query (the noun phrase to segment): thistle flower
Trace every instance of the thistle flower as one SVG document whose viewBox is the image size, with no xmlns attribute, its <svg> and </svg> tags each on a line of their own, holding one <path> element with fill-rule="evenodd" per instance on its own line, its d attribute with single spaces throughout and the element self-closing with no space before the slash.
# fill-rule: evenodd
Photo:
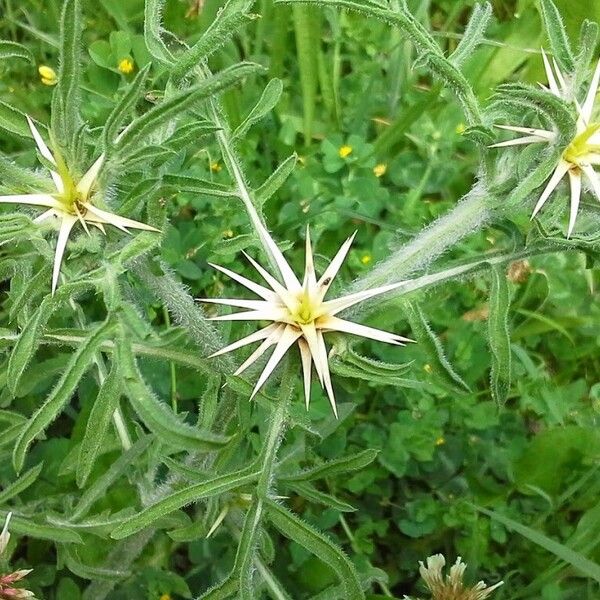
<svg viewBox="0 0 600 600">
<path fill-rule="evenodd" d="M 91 197 L 97 182 L 97 178 L 104 162 L 104 154 L 100 155 L 78 182 L 74 180 L 59 153 L 50 151 L 31 119 L 27 117 L 28 124 L 41 156 L 55 168 L 49 170 L 57 191 L 53 194 L 40 193 L 0 196 L 0 203 L 7 203 L 36 206 L 48 209 L 33 220 L 38 224 L 54 216 L 61 221 L 55 253 L 52 281 L 52 294 L 56 289 L 63 256 L 72 228 L 78 221 L 89 235 L 88 224 L 96 227 L 105 234 L 104 224 L 111 225 L 127 233 L 129 228 L 151 231 L 160 231 L 154 227 L 99 209 L 91 203 Z"/>
<path fill-rule="evenodd" d="M 205 299 L 201 301 L 247 309 L 249 310 L 212 318 L 219 321 L 273 321 L 270 325 L 216 352 L 213 356 L 224 354 L 258 341 L 263 341 L 260 345 L 236 371 L 234 375 L 239 375 L 262 356 L 271 346 L 275 348 L 256 384 L 251 399 L 256 395 L 291 346 L 298 343 L 303 370 L 305 401 L 308 409 L 310 399 L 311 372 L 313 363 L 319 380 L 326 391 L 334 413 L 338 417 L 328 364 L 328 355 L 323 333 L 335 331 L 352 334 L 401 346 L 411 339 L 348 321 L 335 316 L 340 312 L 358 303 L 402 286 L 404 281 L 360 292 L 329 301 L 324 299 L 348 252 L 356 234 L 352 235 L 343 245 L 320 278 L 316 276 L 309 232 L 307 227 L 306 242 L 305 273 L 301 284 L 274 241 L 263 226 L 260 233 L 276 262 L 283 284 L 248 255 L 244 253 L 248 260 L 270 287 L 270 289 L 225 268 L 210 264 L 215 268 L 243 285 L 262 298 L 261 300 L 221 299 Z"/>
<path fill-rule="evenodd" d="M 24 570 L 18 570 L 10 574 L 4 575 L 0 575 L 0 600 L 15 600 L 33 597 L 35 595 L 31 591 L 19 588 L 14 588 L 13 584 L 24 579 L 32 570 L 22 569 Z M 8 530 L 12 513 L 8 513 L 4 526 L 0 535 L 0 557 L 4 553 L 10 539 L 10 534 Z"/>
<path fill-rule="evenodd" d="M 446 563 L 445 556 L 438 554 L 427 558 L 427 567 L 420 561 L 420 574 L 432 596 L 432 600 L 486 600 L 499 586 L 504 585 L 502 581 L 488 588 L 482 580 L 472 587 L 466 587 L 463 581 L 466 565 L 459 556 L 455 564 L 450 568 L 450 572 L 444 579 L 442 571 Z M 404 600 L 410 600 L 406 595 Z"/>
<path fill-rule="evenodd" d="M 594 104 L 600 81 L 600 60 L 597 65 L 587 94 L 583 104 L 575 103 L 578 117 L 575 136 L 563 153 L 555 170 L 549 180 L 535 207 L 531 219 L 536 216 L 564 176 L 568 174 L 570 183 L 570 216 L 567 237 L 570 237 L 574 228 L 579 207 L 582 189 L 582 175 L 586 176 L 596 197 L 600 200 L 600 181 L 592 165 L 600 164 L 600 123 L 593 121 Z M 495 144 L 490 147 L 502 147 L 535 143 L 552 143 L 557 139 L 557 132 L 548 130 L 504 125 L 498 125 L 499 128 L 518 133 L 527 134 L 522 137 Z M 551 63 L 542 49 L 543 61 L 548 80 L 547 91 L 560 98 L 569 100 L 571 95 L 566 79 L 555 60 Z"/>
</svg>

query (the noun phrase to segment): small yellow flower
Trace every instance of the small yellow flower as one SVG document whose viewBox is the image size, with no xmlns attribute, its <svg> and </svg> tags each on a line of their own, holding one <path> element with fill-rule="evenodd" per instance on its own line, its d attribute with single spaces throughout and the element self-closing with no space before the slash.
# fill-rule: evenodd
<svg viewBox="0 0 600 600">
<path fill-rule="evenodd" d="M 218 161 L 215 161 L 210 163 L 210 169 L 213 173 L 217 173 L 221 171 L 222 170 L 222 166 L 221 165 Z"/>
<path fill-rule="evenodd" d="M 133 60 L 128 57 L 121 59 L 118 65 L 118 70 L 122 73 L 126 75 L 131 74 L 134 70 L 135 66 Z"/>
<path fill-rule="evenodd" d="M 342 145 L 339 150 L 339 154 L 340 158 L 344 159 L 348 157 L 353 152 L 353 148 L 351 146 L 347 145 Z"/>
<path fill-rule="evenodd" d="M 170 594 L 166 593 L 161 595 L 159 600 L 171 600 L 171 598 Z"/>
<path fill-rule="evenodd" d="M 361 262 L 363 265 L 367 265 L 372 261 L 372 257 L 370 254 L 366 254 L 361 257 Z"/>
<path fill-rule="evenodd" d="M 455 131 L 457 134 L 461 135 L 466 131 L 466 127 L 464 123 L 461 122 L 456 126 Z"/>
<path fill-rule="evenodd" d="M 429 364 L 425 364 L 423 368 L 426 373 L 431 374 L 433 371 L 433 369 L 431 365 Z"/>
<path fill-rule="evenodd" d="M 446 442 L 445 438 L 442 436 L 435 441 L 435 445 L 438 446 L 444 445 Z"/>
<path fill-rule="evenodd" d="M 380 163 L 373 168 L 373 172 L 377 178 L 381 177 L 386 174 L 387 170 L 387 165 L 383 163 Z"/>
<path fill-rule="evenodd" d="M 38 72 L 40 76 L 41 81 L 44 85 L 51 86 L 56 85 L 58 78 L 56 72 L 51 67 L 44 65 L 40 65 L 38 68 Z"/>
<path fill-rule="evenodd" d="M 224 238 L 233 238 L 234 236 L 234 232 L 232 229 L 228 229 L 224 231 L 223 230 L 222 234 Z"/>
</svg>

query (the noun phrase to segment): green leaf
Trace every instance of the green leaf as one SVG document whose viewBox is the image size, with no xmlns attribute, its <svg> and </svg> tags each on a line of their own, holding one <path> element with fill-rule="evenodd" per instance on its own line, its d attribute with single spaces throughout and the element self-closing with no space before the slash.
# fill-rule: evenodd
<svg viewBox="0 0 600 600">
<path fill-rule="evenodd" d="M 36 481 L 43 468 L 43 463 L 41 463 L 26 472 L 15 481 L 0 491 L 0 504 L 3 504 L 14 497 L 18 495 L 25 490 Z"/>
<path fill-rule="evenodd" d="M 111 418 L 118 405 L 121 393 L 120 376 L 118 363 L 113 361 L 110 371 L 100 388 L 90 413 L 82 442 L 80 448 L 77 465 L 76 476 L 77 484 L 80 488 L 84 486 L 91 472 L 103 444 L 108 434 Z"/>
<path fill-rule="evenodd" d="M 357 509 L 351 505 L 341 500 L 330 494 L 321 491 L 308 483 L 293 483 L 288 486 L 302 498 L 328 507 L 341 512 L 355 512 Z"/>
<path fill-rule="evenodd" d="M 470 388 L 455 370 L 446 356 L 442 343 L 433 331 L 420 307 L 416 304 L 406 302 L 406 310 L 411 329 L 416 338 L 420 348 L 424 350 L 428 358 L 429 364 L 433 370 L 442 380 L 444 384 L 452 390 L 461 392 L 470 391 Z"/>
<path fill-rule="evenodd" d="M 242 123 L 235 130 L 232 135 L 232 139 L 239 139 L 244 137 L 252 126 L 270 113 L 279 101 L 283 90 L 283 82 L 279 79 L 271 79 L 265 88 L 259 100 L 249 113 Z"/>
<path fill-rule="evenodd" d="M 133 121 L 115 145 L 115 153 L 125 154 L 139 149 L 139 144 L 144 142 L 145 138 L 167 123 L 171 122 L 174 118 L 203 100 L 237 83 L 247 76 L 259 71 L 261 67 L 253 63 L 240 63 L 222 71 L 191 87 L 170 97 Z"/>
<path fill-rule="evenodd" d="M 378 450 L 370 449 L 327 462 L 321 465 L 295 473 L 281 475 L 278 479 L 288 482 L 302 482 L 331 477 L 346 473 L 364 469 L 375 460 L 378 454 Z"/>
<path fill-rule="evenodd" d="M 23 59 L 35 65 L 35 60 L 33 54 L 24 46 L 15 42 L 10 41 L 0 40 L 0 61 L 15 59 L 16 58 Z"/>
<path fill-rule="evenodd" d="M 312 132 L 315 112 L 318 83 L 318 59 L 317 54 L 320 41 L 320 33 L 321 17 L 312 7 L 293 4 L 293 20 L 296 39 L 297 57 L 302 94 L 303 108 L 304 133 L 305 145 L 310 145 L 312 140 Z"/>
<path fill-rule="evenodd" d="M 51 120 L 51 129 L 63 146 L 74 153 L 76 146 L 76 137 L 81 125 L 79 109 L 81 82 L 81 41 L 83 25 L 80 0 L 65 0 L 61 16 L 59 61 L 60 69 L 58 76 L 58 82 L 53 93 Z"/>
<path fill-rule="evenodd" d="M 269 177 L 255 192 L 256 203 L 261 206 L 279 190 L 284 184 L 292 173 L 297 163 L 298 155 L 295 153 L 283 161 Z"/>
<path fill-rule="evenodd" d="M 275 502 L 267 500 L 268 509 L 267 513 L 268 517 L 275 527 L 285 536 L 302 546 L 328 565 L 336 574 L 344 587 L 346 600 L 364 600 L 364 595 L 354 566 L 340 548 L 333 543 L 325 536 Z"/>
<path fill-rule="evenodd" d="M 78 521 L 86 515 L 95 502 L 103 497 L 109 488 L 117 479 L 130 471 L 132 467 L 154 439 L 150 434 L 141 438 L 130 448 L 121 454 L 117 460 L 96 480 L 87 488 L 74 508 L 70 517 L 71 521 Z"/>
<path fill-rule="evenodd" d="M 10 355 L 8 367 L 8 388 L 15 395 L 23 373 L 29 364 L 39 345 L 44 328 L 52 314 L 62 303 L 73 295 L 90 287 L 91 281 L 66 283 L 58 288 L 54 296 L 46 296 L 38 308 L 26 324 Z"/>
<path fill-rule="evenodd" d="M 494 265 L 491 269 L 492 281 L 490 293 L 490 303 L 488 323 L 488 332 L 491 357 L 490 389 L 492 396 L 499 406 L 503 406 L 507 399 L 511 382 L 511 359 L 510 336 L 508 326 L 508 314 L 510 307 L 510 294 L 507 277 L 504 268 Z"/>
<path fill-rule="evenodd" d="M 60 380 L 41 406 L 32 416 L 24 428 L 13 450 L 13 464 L 17 473 L 21 470 L 24 464 L 28 448 L 37 436 L 41 433 L 56 419 L 72 396 L 81 378 L 93 362 L 94 356 L 103 342 L 113 331 L 113 323 L 109 320 L 95 329 L 79 347 L 66 368 Z"/>
<path fill-rule="evenodd" d="M 177 59 L 171 72 L 173 79 L 177 81 L 189 75 L 194 68 L 223 46 L 247 24 L 256 17 L 248 12 L 254 4 L 254 0 L 228 0 L 217 14 L 214 20 L 208 28 L 202 35 L 199 41 L 180 55 Z"/>
<path fill-rule="evenodd" d="M 484 39 L 485 32 L 493 13 L 492 8 L 488 1 L 483 4 L 476 4 L 472 12 L 470 18 L 461 40 L 454 52 L 450 55 L 449 59 L 454 65 L 459 66 L 463 64 L 474 52 Z"/>
<path fill-rule="evenodd" d="M 192 485 L 172 493 L 129 519 L 110 534 L 115 539 L 121 539 L 131 535 L 151 525 L 162 517 L 187 505 L 202 499 L 221 494 L 255 482 L 261 473 L 253 466 L 241 470 L 216 477 L 208 481 Z"/>
<path fill-rule="evenodd" d="M 123 383 L 123 389 L 136 413 L 149 430 L 157 435 L 162 442 L 169 445 L 196 451 L 200 450 L 207 451 L 214 450 L 227 443 L 228 437 L 201 430 L 186 423 L 169 408 L 165 403 L 161 402 L 147 386 L 143 380 L 136 363 L 129 340 L 121 335 L 117 348 L 116 360 L 119 364 L 122 373 Z"/>
<path fill-rule="evenodd" d="M 25 114 L 12 106 L 0 100 L 0 127 L 11 133 L 24 137 L 31 137 L 31 133 L 28 126 Z"/>
<path fill-rule="evenodd" d="M 581 554 L 533 529 L 495 511 L 488 510 L 482 507 L 474 506 L 478 511 L 485 514 L 521 535 L 535 544 L 543 548 L 561 560 L 569 564 L 586 576 L 600 583 L 600 565 L 590 560 Z"/>
<path fill-rule="evenodd" d="M 116 138 L 119 130 L 125 121 L 133 111 L 137 103 L 144 88 L 150 67 L 150 65 L 145 65 L 137 74 L 133 82 L 131 83 L 126 92 L 115 106 L 106 120 L 103 131 L 103 142 L 105 149 L 112 145 Z"/>
<path fill-rule="evenodd" d="M 55 543 L 75 543 L 79 544 L 83 543 L 81 536 L 77 533 L 63 526 L 57 527 L 45 524 L 40 524 L 33 521 L 27 517 L 13 514 L 10 526 L 11 532 L 15 534 L 28 536 L 37 539 L 48 540 Z M 0 520 L 4 521 L 7 515 L 7 511 L 0 511 Z"/>
<path fill-rule="evenodd" d="M 120 578 L 128 577 L 131 574 L 130 571 L 124 571 L 116 569 L 102 568 L 102 567 L 87 565 L 83 563 L 74 550 L 67 548 L 60 553 L 64 558 L 65 563 L 70 571 L 79 577 L 90 580 L 101 580 L 114 581 Z"/>
<path fill-rule="evenodd" d="M 184 192 L 198 194 L 203 194 L 211 196 L 227 198 L 234 198 L 238 196 L 236 191 L 225 185 L 219 184 L 203 179 L 189 176 L 170 174 L 166 174 L 163 178 L 163 183 L 168 186 L 176 188 L 178 192 Z"/>
<path fill-rule="evenodd" d="M 564 24 L 560 12 L 552 0 L 540 0 L 541 11 L 552 52 L 561 67 L 569 73 L 573 72 L 575 68 L 575 60 Z"/>
<path fill-rule="evenodd" d="M 165 0 L 146 0 L 145 4 L 144 27 L 144 37 L 147 48 L 150 53 L 157 61 L 166 66 L 171 67 L 175 61 L 173 55 L 162 39 L 161 34 L 162 29 L 161 24 L 161 16 Z"/>
</svg>

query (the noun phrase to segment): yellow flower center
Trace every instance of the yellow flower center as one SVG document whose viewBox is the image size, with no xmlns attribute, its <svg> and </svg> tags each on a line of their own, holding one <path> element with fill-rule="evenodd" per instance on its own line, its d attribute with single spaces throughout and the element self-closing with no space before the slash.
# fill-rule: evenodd
<svg viewBox="0 0 600 600">
<path fill-rule="evenodd" d="M 119 62 L 118 66 L 118 70 L 122 73 L 127 75 L 128 74 L 132 73 L 134 69 L 134 63 L 132 59 L 128 58 L 124 58 Z"/>
<path fill-rule="evenodd" d="M 298 297 L 298 304 L 294 311 L 290 311 L 290 317 L 298 324 L 304 325 L 314 322 L 317 316 L 317 304 L 310 295 L 303 291 Z"/>
<path fill-rule="evenodd" d="M 591 144 L 590 140 L 594 134 L 600 130 L 600 123 L 592 123 L 583 132 L 578 133 L 563 153 L 564 160 L 576 166 L 579 166 L 582 158 L 592 153 L 600 151 L 600 144 Z"/>
<path fill-rule="evenodd" d="M 353 148 L 351 146 L 347 145 L 343 145 L 339 150 L 339 156 L 344 159 L 348 157 L 353 152 Z"/>
</svg>

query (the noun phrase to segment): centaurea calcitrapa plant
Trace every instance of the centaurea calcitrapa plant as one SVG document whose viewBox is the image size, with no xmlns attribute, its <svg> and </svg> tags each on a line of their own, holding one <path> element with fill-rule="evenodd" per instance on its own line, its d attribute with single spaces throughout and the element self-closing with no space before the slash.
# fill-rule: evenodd
<svg viewBox="0 0 600 600">
<path fill-rule="evenodd" d="M 484 453 L 473 449 L 500 418 L 527 443 L 527 435 L 511 413 L 521 382 L 512 381 L 515 369 L 536 369 L 525 351 L 510 344 L 509 317 L 514 286 L 533 272 L 529 262 L 553 253 L 578 250 L 592 261 L 597 253 L 597 209 L 582 202 L 584 173 L 597 194 L 595 96 L 599 75 L 590 73 L 598 27 L 585 20 L 577 53 L 572 50 L 557 7 L 549 0 L 540 2 L 551 55 L 542 54 L 549 87 L 504 82 L 485 105 L 470 79 L 469 59 L 484 44 L 492 13 L 489 3 L 474 6 L 460 42 L 446 49 L 404 0 L 319 0 L 194 2 L 188 19 L 206 10 L 206 24 L 186 38 L 168 27 L 172 7 L 163 0 L 144 0 L 143 23 L 130 22 L 118 2 L 101 3 L 122 30 L 98 41 L 91 26 L 85 33 L 81 0 L 51 3 L 60 13 L 58 73 L 45 64 L 39 71 L 51 102 L 41 111 L 0 102 L 0 125 L 10 141 L 0 157 L 0 272 L 7 283 L 2 292 L 0 394 L 0 516 L 30 542 L 29 559 L 47 554 L 64 579 L 48 577 L 36 566 L 27 583 L 40 596 L 94 600 L 129 598 L 300 598 L 362 600 L 411 594 L 415 569 L 396 566 L 405 545 L 377 553 L 369 536 L 383 537 L 394 514 L 406 543 L 406 563 L 423 554 L 422 538 L 437 551 L 453 541 L 432 524 L 441 512 L 463 547 L 484 529 L 501 545 L 510 528 L 536 546 L 558 558 L 537 581 L 529 581 L 522 557 L 478 561 L 492 577 L 504 570 L 506 585 L 465 587 L 461 561 L 444 581 L 439 556 L 425 569 L 433 596 L 454 589 L 456 598 L 539 598 L 559 598 L 548 585 L 565 579 L 576 593 L 597 589 L 600 567 L 585 555 L 595 547 L 580 531 L 567 546 L 496 510 L 499 480 L 513 484 L 516 449 Z M 408 59 L 429 87 L 430 99 L 392 123 L 373 146 L 360 149 L 352 138 L 327 145 L 323 184 L 310 181 L 317 88 L 335 123 L 341 123 L 339 88 L 332 92 L 318 33 L 327 21 L 334 37 L 333 72 L 340 86 L 342 31 L 359 38 L 379 20 L 390 29 L 391 55 L 398 58 L 403 39 L 409 40 Z M 373 159 L 407 137 L 433 161 L 433 146 L 406 132 L 411 122 L 439 104 L 462 113 L 461 141 L 477 163 L 474 187 L 426 227 L 414 214 L 434 170 L 430 163 L 401 211 L 377 218 L 346 209 L 332 174 L 348 167 L 344 194 L 385 178 L 394 169 Z M 462 377 L 452 365 L 427 315 L 443 283 L 459 294 L 476 279 L 489 301 L 471 320 L 486 319 L 489 361 Z M 290 15 L 298 56 L 303 118 L 276 113 L 285 125 L 276 133 L 271 116 L 281 100 L 293 105 L 278 77 L 267 82 L 262 50 L 271 44 L 271 71 L 281 75 Z M 460 418 L 474 429 L 464 451 L 479 467 L 463 476 L 457 443 L 433 466 L 434 452 L 448 443 L 441 430 Z M 366 253 L 359 261 L 350 248 L 375 226 L 389 233 L 375 267 Z M 555 505 L 548 491 L 525 480 L 509 491 L 522 493 L 530 511 Z M 276 165 L 281 142 L 293 127 L 303 134 L 307 157 L 293 155 Z M 33 61 L 32 50 L 14 40 L 0 42 L 3 61 Z M 572 204 L 566 240 L 563 232 L 563 210 L 539 210 L 551 192 Z M 229 280 L 215 275 L 208 262 L 260 298 L 234 298 Z M 359 229 L 337 251 L 330 211 L 333 204 L 340 230 Z M 390 511 L 377 524 L 361 519 L 359 490 L 366 499 L 361 508 Z M 527 138 L 498 143 L 495 126 L 526 134 Z M 292 181 L 312 202 L 284 201 Z M 420 487 L 430 480 L 436 488 L 419 496 L 411 484 L 422 464 Z M 398 69 L 390 109 L 396 112 L 403 83 Z M 286 245 L 274 242 L 278 219 L 286 225 Z M 217 316 L 206 303 L 243 309 Z M 46 42 L 55 38 L 30 25 L 22 28 Z M 391 427 L 385 443 L 379 442 L 380 417 Z M 531 314 L 525 292 L 518 298 L 520 314 Z M 44 170 L 33 170 L 31 137 Z M 372 340 L 367 356 L 354 348 L 360 339 Z M 558 180 L 569 173 L 572 193 L 564 193 Z M 317 396 L 311 385 L 313 370 L 325 393 Z M 331 261 L 313 252 L 316 246 L 331 249 Z M 231 321 L 236 331 L 214 326 L 211 320 Z M 419 351 L 426 355 L 425 369 L 413 367 Z M 266 121 L 267 139 L 251 136 Z M 426 435 L 413 428 L 417 420 L 427 424 Z M 571 496 L 590 481 L 570 486 Z M 483 239 L 499 240 L 490 252 Z M 457 500 L 469 490 L 470 504 Z M 249 273 L 241 251 L 256 271 Z M 368 177 L 355 160 L 368 164 Z"/>
</svg>

